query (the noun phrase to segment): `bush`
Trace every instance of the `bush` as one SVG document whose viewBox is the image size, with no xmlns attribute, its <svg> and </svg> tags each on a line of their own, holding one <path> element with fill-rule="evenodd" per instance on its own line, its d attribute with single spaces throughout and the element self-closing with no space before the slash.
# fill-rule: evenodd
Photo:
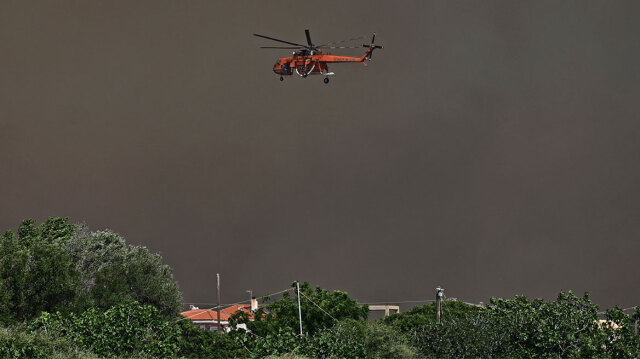
<svg viewBox="0 0 640 359">
<path fill-rule="evenodd" d="M 161 255 L 151 253 L 146 247 L 127 245 L 122 237 L 111 231 L 89 232 L 85 226 L 69 224 L 67 218 L 48 218 L 39 226 L 32 220 L 24 220 L 19 227 L 17 236 L 10 230 L 0 237 L 0 323 L 13 324 L 33 319 L 41 312 L 79 313 L 91 307 L 106 309 L 132 300 L 156 306 L 166 318 L 176 317 L 181 307 L 182 298 L 169 266 L 162 264 Z"/>
<path fill-rule="evenodd" d="M 246 357 L 247 352 L 235 342 L 232 335 L 220 333 L 216 331 L 212 331 L 204 330 L 194 325 L 188 320 L 178 320 L 176 324 L 180 332 L 177 355 L 182 358 L 239 358 Z"/>
<path fill-rule="evenodd" d="M 165 320 L 155 307 L 148 305 L 142 305 L 136 302 L 131 302 L 113 307 L 105 311 L 92 308 L 78 315 L 72 313 L 66 316 L 59 313 L 51 314 L 44 312 L 32 323 L 31 328 L 37 333 L 50 333 L 72 342 L 80 348 L 91 351 L 99 355 L 111 357 L 116 356 L 123 356 L 140 355 L 161 358 L 169 358 L 174 357 L 178 349 L 178 343 L 180 332 L 176 324 Z"/>
<path fill-rule="evenodd" d="M 0 328 L 0 359 L 27 358 L 32 358 L 36 359 L 43 358 L 95 358 L 96 356 L 91 353 L 81 350 L 76 347 L 69 341 L 58 338 L 42 333 L 30 333 L 19 327 L 13 327 L 11 328 Z"/>
<path fill-rule="evenodd" d="M 640 353 L 640 338 L 634 333 L 630 323 L 630 318 L 618 308 L 607 311 L 606 317 L 612 323 L 616 323 L 617 329 L 612 325 L 599 326 L 598 307 L 591 302 L 588 293 L 579 298 L 570 292 L 559 294 L 555 301 L 546 302 L 541 299 L 530 300 L 522 296 L 517 296 L 512 299 L 493 298 L 487 307 L 475 313 L 469 312 L 466 316 L 455 318 L 444 318 L 442 324 L 430 323 L 408 330 L 412 343 L 424 357 L 464 358 L 469 357 L 491 357 L 528 358 L 535 357 L 558 358 L 613 357 L 638 357 Z"/>
</svg>

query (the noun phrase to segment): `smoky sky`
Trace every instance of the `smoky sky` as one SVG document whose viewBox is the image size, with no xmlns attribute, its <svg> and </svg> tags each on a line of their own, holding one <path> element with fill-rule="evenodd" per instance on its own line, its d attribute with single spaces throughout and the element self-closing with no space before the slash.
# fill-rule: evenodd
<svg viewBox="0 0 640 359">
<path fill-rule="evenodd" d="M 0 14 L 0 230 L 16 229 L 22 219 L 66 216 L 95 230 L 109 228 L 163 256 L 178 280 L 186 302 L 215 302 L 215 273 L 221 273 L 223 303 L 244 300 L 250 288 L 257 296 L 286 288 L 294 279 L 345 291 L 362 302 L 432 299 L 439 284 L 448 296 L 471 302 L 520 294 L 551 299 L 561 290 L 589 291 L 601 307 L 637 305 L 640 288 L 637 284 L 640 205 L 640 100 L 640 2 L 563 1 L 512 2 L 438 1 L 301 2 L 269 1 L 73 1 L 43 2 L 1 1 Z M 329 67 L 336 74 L 326 86 L 320 77 L 291 77 L 281 83 L 271 69 L 277 58 L 290 55 L 289 50 L 264 50 L 257 47 L 279 45 L 251 35 L 256 33 L 302 43 L 307 28 L 315 44 L 363 36 L 355 45 L 367 43 L 373 31 L 384 50 L 376 50 L 370 65 L 336 64 Z M 334 50 L 334 54 L 361 55 L 363 50 Z"/>
</svg>

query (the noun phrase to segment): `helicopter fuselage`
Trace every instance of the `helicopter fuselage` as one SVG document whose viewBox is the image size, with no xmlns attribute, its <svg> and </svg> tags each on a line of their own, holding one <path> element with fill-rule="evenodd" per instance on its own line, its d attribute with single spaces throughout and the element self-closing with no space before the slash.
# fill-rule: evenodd
<svg viewBox="0 0 640 359">
<path fill-rule="evenodd" d="M 294 52 L 293 56 L 289 57 L 279 58 L 272 70 L 278 75 L 285 76 L 293 75 L 294 72 L 300 76 L 305 77 L 309 75 L 334 75 L 330 72 L 327 63 L 360 62 L 364 62 L 368 54 L 367 52 L 361 57 L 355 57 L 339 56 L 324 54 L 320 51 L 303 51 Z"/>
</svg>

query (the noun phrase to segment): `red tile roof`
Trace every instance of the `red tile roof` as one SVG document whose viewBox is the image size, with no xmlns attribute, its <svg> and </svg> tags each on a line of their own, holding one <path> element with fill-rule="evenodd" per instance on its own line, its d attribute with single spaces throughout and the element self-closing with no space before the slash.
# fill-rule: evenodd
<svg viewBox="0 0 640 359">
<path fill-rule="evenodd" d="M 181 313 L 181 315 L 191 320 L 217 320 L 217 312 L 206 309 L 196 309 L 187 311 Z"/>
<path fill-rule="evenodd" d="M 198 320 L 213 320 L 217 321 L 217 310 L 201 309 L 194 309 L 188 311 L 182 312 L 181 315 L 193 321 Z M 253 314 L 250 310 L 250 305 L 234 305 L 220 310 L 221 321 L 228 321 L 230 316 L 239 310 L 240 310 L 249 314 L 249 318 L 253 318 Z"/>
</svg>

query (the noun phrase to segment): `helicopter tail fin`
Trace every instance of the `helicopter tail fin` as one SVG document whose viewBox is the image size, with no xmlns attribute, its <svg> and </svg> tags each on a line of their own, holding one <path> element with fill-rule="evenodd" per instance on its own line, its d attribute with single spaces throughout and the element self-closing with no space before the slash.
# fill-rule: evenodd
<svg viewBox="0 0 640 359">
<path fill-rule="evenodd" d="M 373 35 L 370 45 L 365 44 L 361 45 L 365 48 L 369 48 L 368 49 L 361 59 L 361 61 L 370 60 L 372 57 L 373 51 L 376 49 L 383 49 L 383 46 L 379 45 L 375 45 L 375 38 L 376 34 L 374 32 Z"/>
</svg>

